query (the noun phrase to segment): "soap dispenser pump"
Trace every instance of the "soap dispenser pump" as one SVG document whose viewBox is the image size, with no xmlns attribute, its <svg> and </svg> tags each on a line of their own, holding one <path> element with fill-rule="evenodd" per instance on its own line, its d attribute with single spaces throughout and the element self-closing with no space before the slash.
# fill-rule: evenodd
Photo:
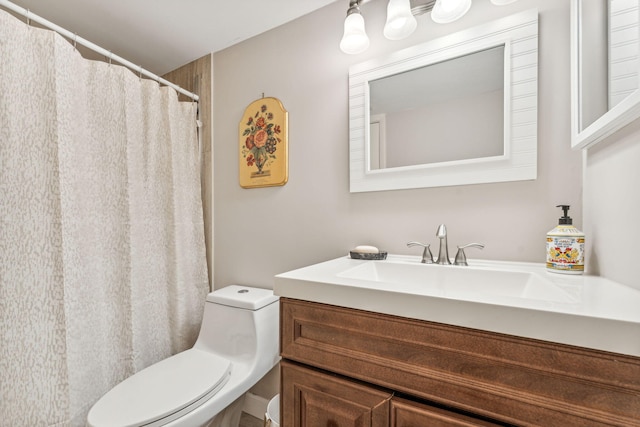
<svg viewBox="0 0 640 427">
<path fill-rule="evenodd" d="M 563 216 L 559 218 L 559 222 L 557 226 L 547 234 L 546 257 L 546 266 L 549 271 L 560 273 L 573 274 L 582 274 L 584 270 L 584 253 L 585 237 L 583 233 L 572 225 L 572 219 L 568 214 L 570 205 L 558 205 L 563 211 Z"/>
</svg>

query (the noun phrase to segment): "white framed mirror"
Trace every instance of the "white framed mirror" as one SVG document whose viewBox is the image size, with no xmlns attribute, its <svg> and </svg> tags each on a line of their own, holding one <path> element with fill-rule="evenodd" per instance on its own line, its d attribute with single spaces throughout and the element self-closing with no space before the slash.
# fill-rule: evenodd
<svg viewBox="0 0 640 427">
<path fill-rule="evenodd" d="M 538 10 L 529 10 L 352 66 L 349 71 L 350 183 L 350 192 L 362 192 L 536 179 L 537 174 L 537 106 Z"/>
<path fill-rule="evenodd" d="M 640 0 L 571 0 L 571 90 L 572 104 L 571 125 L 572 133 L 571 144 L 574 149 L 587 148 L 596 144 L 623 127 L 640 117 L 640 6 Z"/>
</svg>

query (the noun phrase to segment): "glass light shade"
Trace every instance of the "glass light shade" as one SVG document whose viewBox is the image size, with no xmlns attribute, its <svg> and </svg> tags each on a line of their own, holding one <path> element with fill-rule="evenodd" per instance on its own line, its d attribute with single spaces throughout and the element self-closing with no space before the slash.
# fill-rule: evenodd
<svg viewBox="0 0 640 427">
<path fill-rule="evenodd" d="M 495 5 L 504 5 L 515 2 L 517 0 L 491 0 L 491 4 L 492 3 Z"/>
<path fill-rule="evenodd" d="M 351 13 L 346 18 L 344 24 L 344 33 L 340 44 L 340 48 L 344 53 L 351 54 L 358 54 L 364 52 L 369 46 L 369 39 L 365 31 L 365 25 L 363 17 L 358 13 Z"/>
<path fill-rule="evenodd" d="M 417 22 L 411 11 L 410 0 L 389 0 L 387 8 L 387 20 L 383 31 L 385 38 L 392 40 L 399 40 L 407 37 L 414 32 L 417 26 Z"/>
<path fill-rule="evenodd" d="M 434 22 L 443 24 L 452 22 L 462 17 L 471 8 L 471 0 L 437 0 L 432 10 L 431 16 Z"/>
</svg>

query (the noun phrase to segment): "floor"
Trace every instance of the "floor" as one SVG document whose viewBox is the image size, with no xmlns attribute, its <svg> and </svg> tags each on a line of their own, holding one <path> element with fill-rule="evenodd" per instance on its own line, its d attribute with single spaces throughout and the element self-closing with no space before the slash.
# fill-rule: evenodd
<svg viewBox="0 0 640 427">
<path fill-rule="evenodd" d="M 261 419 L 256 418 L 243 412 L 241 416 L 239 427 L 263 427 L 264 423 L 265 422 Z"/>
</svg>

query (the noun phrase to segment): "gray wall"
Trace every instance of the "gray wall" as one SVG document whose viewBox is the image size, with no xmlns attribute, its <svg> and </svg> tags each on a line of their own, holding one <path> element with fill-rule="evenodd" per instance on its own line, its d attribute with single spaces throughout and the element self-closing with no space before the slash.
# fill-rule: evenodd
<svg viewBox="0 0 640 427">
<path fill-rule="evenodd" d="M 439 223 L 447 223 L 451 246 L 475 241 L 487 244 L 483 252 L 468 252 L 469 257 L 542 262 L 545 258 L 545 233 L 554 227 L 560 214 L 555 205 L 565 203 L 572 205 L 571 214 L 577 227 L 582 227 L 582 155 L 570 150 L 569 33 L 569 2 L 553 0 L 520 0 L 507 6 L 497 7 L 486 1 L 475 1 L 468 15 L 454 24 L 436 25 L 425 15 L 418 18 L 418 30 L 406 40 L 393 42 L 382 37 L 386 1 L 374 0 L 361 7 L 372 44 L 368 51 L 355 57 L 344 54 L 338 48 L 347 7 L 347 1 L 339 1 L 290 23 L 225 50 L 214 54 L 214 286 L 218 288 L 233 283 L 272 287 L 274 274 L 341 256 L 357 244 L 372 244 L 393 253 L 419 255 L 419 250 L 406 248 L 405 243 L 411 240 L 436 243 L 435 232 Z M 535 181 L 353 194 L 349 193 L 348 156 L 348 69 L 351 64 L 535 6 L 540 12 L 539 75 L 538 177 Z M 289 113 L 290 171 L 288 183 L 282 187 L 243 189 L 238 185 L 238 123 L 246 106 L 263 95 L 280 98 Z"/>
<path fill-rule="evenodd" d="M 638 221 L 640 209 L 640 121 L 636 121 L 605 141 L 588 150 L 586 158 L 584 207 L 585 211 L 585 230 L 587 241 L 587 273 L 604 277 L 635 288 L 640 289 L 640 281 L 638 277 L 638 244 L 640 240 L 640 226 Z"/>
</svg>

